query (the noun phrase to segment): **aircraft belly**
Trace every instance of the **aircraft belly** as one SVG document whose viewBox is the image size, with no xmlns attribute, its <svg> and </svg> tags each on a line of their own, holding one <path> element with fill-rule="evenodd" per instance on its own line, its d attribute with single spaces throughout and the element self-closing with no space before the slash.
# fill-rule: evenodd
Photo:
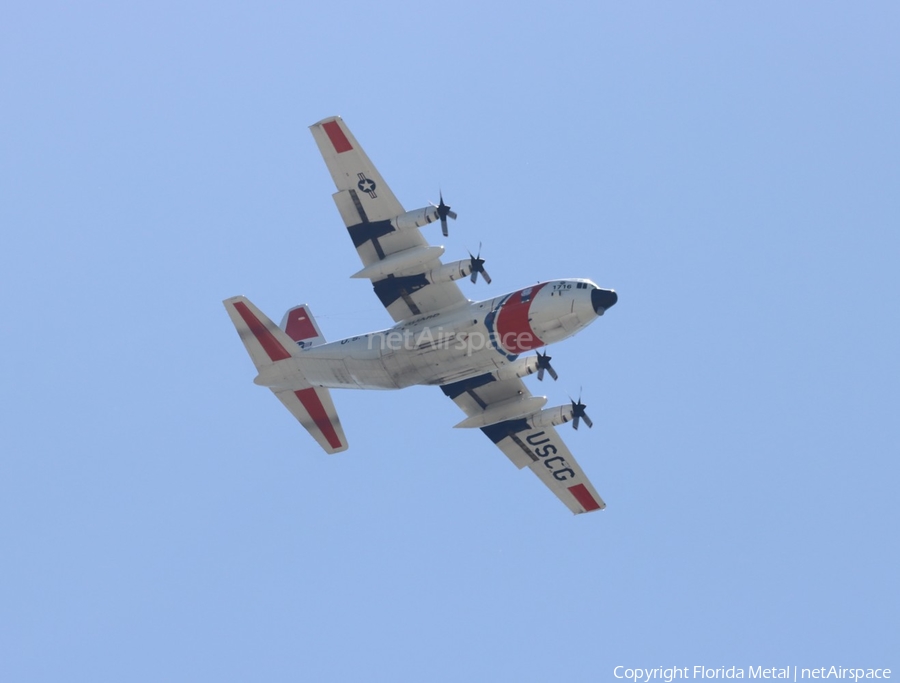
<svg viewBox="0 0 900 683">
<path fill-rule="evenodd" d="M 360 359 L 349 357 L 345 359 L 345 365 L 349 374 L 354 380 L 359 388 L 368 389 L 397 389 L 399 385 L 387 370 L 381 358 L 372 358 Z"/>
<path fill-rule="evenodd" d="M 422 383 L 419 378 L 420 374 L 419 365 L 414 362 L 415 352 L 402 349 L 385 351 L 382 358 L 385 369 L 395 384 L 399 387 L 407 387 Z"/>
<path fill-rule="evenodd" d="M 399 387 L 416 385 L 439 385 L 493 371 L 506 364 L 505 359 L 491 349 L 468 352 L 464 349 L 431 349 L 427 350 L 394 350 L 385 355 L 385 367 Z"/>
<path fill-rule="evenodd" d="M 492 349 L 479 351 L 463 356 L 454 358 L 435 366 L 429 376 L 426 384 L 442 385 L 494 371 L 508 363 L 505 357 L 501 356 Z"/>
<path fill-rule="evenodd" d="M 494 302 L 485 302 L 475 311 L 468 309 L 430 320 L 425 324 L 415 322 L 388 330 L 342 340 L 308 350 L 311 365 L 316 365 L 315 376 L 322 386 L 333 388 L 389 389 L 418 385 L 440 385 L 497 370 L 510 362 L 510 356 L 494 347 L 490 333 L 483 320 L 484 313 Z"/>
<path fill-rule="evenodd" d="M 333 388 L 358 388 L 358 385 L 347 370 L 344 360 L 339 358 L 304 358 L 301 367 L 301 372 L 304 378 L 314 386 Z"/>
<path fill-rule="evenodd" d="M 392 389 L 399 388 L 391 373 L 385 368 L 381 351 L 376 348 L 371 348 L 366 339 L 356 338 L 351 341 L 336 342 L 311 349 L 303 354 L 302 373 L 312 385 L 333 388 L 380 389 Z"/>
</svg>

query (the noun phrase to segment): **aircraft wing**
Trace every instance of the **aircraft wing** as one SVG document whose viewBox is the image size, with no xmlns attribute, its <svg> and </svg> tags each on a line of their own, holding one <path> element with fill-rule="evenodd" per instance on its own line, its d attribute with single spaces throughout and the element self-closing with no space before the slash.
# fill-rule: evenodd
<svg viewBox="0 0 900 683">
<path fill-rule="evenodd" d="M 529 467 L 547 487 L 575 514 L 605 509 L 606 505 L 584 473 L 561 438 L 555 427 L 532 427 L 527 418 L 517 418 L 493 424 L 480 428 L 518 468 Z M 497 380 L 491 373 L 441 386 L 442 390 L 470 417 L 476 417 L 494 405 L 520 397 L 527 400 L 531 395 L 522 379 Z"/>
<path fill-rule="evenodd" d="M 357 276 L 371 279 L 376 293 L 394 320 L 398 322 L 408 318 L 465 303 L 467 299 L 454 281 L 430 284 L 424 274 L 441 266 L 440 256 L 444 249 L 429 246 L 419 229 L 415 227 L 399 230 L 391 222 L 406 211 L 340 117 L 329 117 L 309 127 L 338 190 L 333 197 L 365 268 Z"/>
</svg>

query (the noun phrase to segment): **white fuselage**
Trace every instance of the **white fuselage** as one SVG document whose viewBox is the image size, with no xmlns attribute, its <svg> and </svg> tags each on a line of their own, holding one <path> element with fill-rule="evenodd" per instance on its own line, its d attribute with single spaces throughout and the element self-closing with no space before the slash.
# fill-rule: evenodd
<svg viewBox="0 0 900 683">
<path fill-rule="evenodd" d="M 545 282 L 505 295 L 414 318 L 388 329 L 311 347 L 302 351 L 299 363 L 305 380 L 315 386 L 332 388 L 393 389 L 416 385 L 440 385 L 491 372 L 508 372 L 520 354 L 564 339 L 584 328 L 615 303 L 615 292 L 600 289 L 591 280 L 571 279 Z"/>
</svg>

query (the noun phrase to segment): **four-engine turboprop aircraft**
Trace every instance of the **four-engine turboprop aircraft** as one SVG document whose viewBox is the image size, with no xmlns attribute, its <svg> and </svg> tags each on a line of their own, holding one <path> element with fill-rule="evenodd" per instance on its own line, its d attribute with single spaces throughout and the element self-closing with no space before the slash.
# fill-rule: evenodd
<svg viewBox="0 0 900 683">
<path fill-rule="evenodd" d="M 576 514 L 605 508 L 604 503 L 554 428 L 571 420 L 576 430 L 581 422 L 593 426 L 580 400 L 546 410 L 547 397 L 531 395 L 521 378 L 531 374 L 556 376 L 547 354 L 521 355 L 571 336 L 594 321 L 617 302 L 617 294 L 586 279 L 551 280 L 483 301 L 469 301 L 454 281 L 469 276 L 474 284 L 479 274 L 490 283 L 481 255 L 444 265 L 440 260 L 444 247 L 428 245 L 419 228 L 438 221 L 447 235 L 447 218 L 457 218 L 441 198 L 439 205 L 406 212 L 340 117 L 330 117 L 310 127 L 338 190 L 333 197 L 364 266 L 353 277 L 371 280 L 376 294 L 396 323 L 393 328 L 327 343 L 306 304 L 289 309 L 278 327 L 245 297 L 233 297 L 223 302 L 259 373 L 253 382 L 269 388 L 329 454 L 349 447 L 329 392 L 330 388 L 395 389 L 415 385 L 438 385 L 467 415 L 456 427 L 481 429 L 518 468 L 528 467 Z"/>
</svg>

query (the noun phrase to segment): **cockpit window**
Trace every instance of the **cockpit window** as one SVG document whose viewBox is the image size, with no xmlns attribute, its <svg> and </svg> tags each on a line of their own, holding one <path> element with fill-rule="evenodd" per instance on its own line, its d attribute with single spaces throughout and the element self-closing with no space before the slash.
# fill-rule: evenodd
<svg viewBox="0 0 900 683">
<path fill-rule="evenodd" d="M 532 288 L 527 288 L 521 292 L 520 299 L 521 303 L 525 303 L 530 301 L 532 290 Z"/>
</svg>

